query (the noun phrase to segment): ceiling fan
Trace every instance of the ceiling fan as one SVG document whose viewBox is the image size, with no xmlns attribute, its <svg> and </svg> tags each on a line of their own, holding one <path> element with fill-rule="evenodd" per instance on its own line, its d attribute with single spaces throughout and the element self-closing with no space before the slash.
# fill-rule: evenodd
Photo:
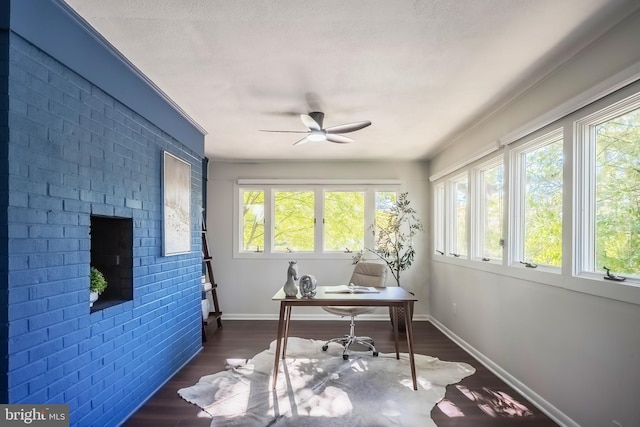
<svg viewBox="0 0 640 427">
<path fill-rule="evenodd" d="M 266 132 L 301 133 L 306 133 L 307 135 L 292 145 L 297 145 L 309 142 L 320 142 L 327 141 L 337 143 L 347 143 L 354 142 L 354 139 L 339 135 L 359 130 L 371 125 L 371 121 L 364 121 L 323 128 L 324 113 L 316 111 L 308 114 L 300 114 L 301 122 L 308 128 L 308 131 L 267 130 L 260 130 Z"/>
</svg>

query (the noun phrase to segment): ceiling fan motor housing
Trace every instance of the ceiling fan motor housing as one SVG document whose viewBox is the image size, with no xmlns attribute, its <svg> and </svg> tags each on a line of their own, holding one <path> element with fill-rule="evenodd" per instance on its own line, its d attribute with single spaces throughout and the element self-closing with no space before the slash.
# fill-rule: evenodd
<svg viewBox="0 0 640 427">
<path fill-rule="evenodd" d="M 323 128 L 323 124 L 324 114 L 323 112 L 311 112 L 307 115 L 310 117 L 314 120 L 316 121 L 320 128 Z"/>
</svg>

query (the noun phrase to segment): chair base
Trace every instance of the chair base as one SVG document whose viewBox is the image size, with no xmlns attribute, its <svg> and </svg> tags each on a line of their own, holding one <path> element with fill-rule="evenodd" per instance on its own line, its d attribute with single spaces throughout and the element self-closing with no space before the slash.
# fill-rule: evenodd
<svg viewBox="0 0 640 427">
<path fill-rule="evenodd" d="M 359 344 L 365 347 L 372 352 L 373 357 L 377 357 L 379 353 L 375 348 L 373 339 L 369 337 L 360 337 L 356 336 L 354 331 L 355 329 L 355 316 L 351 316 L 350 330 L 349 334 L 339 338 L 334 338 L 329 340 L 323 345 L 322 350 L 327 351 L 329 344 L 334 342 L 343 345 L 343 359 L 348 361 L 349 357 L 349 347 L 353 344 Z"/>
<path fill-rule="evenodd" d="M 328 341 L 323 345 L 322 350 L 327 351 L 329 343 L 336 342 L 340 344 L 344 347 L 343 354 L 343 359 L 348 361 L 349 357 L 348 351 L 350 346 L 355 343 L 360 344 L 368 348 L 368 350 L 372 351 L 372 356 L 376 358 L 379 354 L 375 348 L 371 339 L 367 337 L 358 337 L 346 335 L 341 338 L 335 338 Z"/>
</svg>

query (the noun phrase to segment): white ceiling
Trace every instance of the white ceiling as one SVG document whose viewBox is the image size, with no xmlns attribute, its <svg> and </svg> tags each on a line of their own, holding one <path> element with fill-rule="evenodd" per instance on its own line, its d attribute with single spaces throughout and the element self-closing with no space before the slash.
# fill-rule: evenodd
<svg viewBox="0 0 640 427">
<path fill-rule="evenodd" d="M 638 7 L 637 0 L 376 0 L 361 1 L 319 0 L 64 0 L 206 130 L 205 153 L 209 158 L 221 160 L 319 159 L 406 160 L 427 158 L 543 77 Z M 259 132 L 260 129 L 305 130 L 298 115 L 319 108 L 325 113 L 325 127 L 370 119 L 372 126 L 346 135 L 357 140 L 352 144 L 312 143 L 293 146 L 301 135 Z"/>
</svg>

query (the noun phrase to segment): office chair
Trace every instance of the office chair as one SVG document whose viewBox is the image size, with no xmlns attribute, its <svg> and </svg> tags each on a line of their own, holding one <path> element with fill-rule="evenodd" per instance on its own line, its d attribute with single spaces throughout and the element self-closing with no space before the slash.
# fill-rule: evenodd
<svg viewBox="0 0 640 427">
<path fill-rule="evenodd" d="M 329 340 L 323 345 L 322 350 L 327 351 L 329 343 L 334 342 L 340 343 L 344 347 L 343 354 L 343 359 L 348 361 L 349 357 L 348 351 L 351 344 L 356 343 L 364 346 L 371 350 L 374 357 L 378 357 L 378 351 L 375 349 L 373 340 L 369 337 L 359 337 L 355 335 L 355 316 L 373 312 L 376 307 L 354 306 L 324 306 L 323 309 L 328 312 L 342 317 L 347 316 L 351 316 L 350 329 L 349 334 L 339 338 L 334 338 Z M 358 286 L 376 287 L 381 288 L 385 287 L 387 269 L 386 265 L 378 263 L 362 262 L 358 262 L 355 266 L 352 276 L 349 283 Z"/>
</svg>

